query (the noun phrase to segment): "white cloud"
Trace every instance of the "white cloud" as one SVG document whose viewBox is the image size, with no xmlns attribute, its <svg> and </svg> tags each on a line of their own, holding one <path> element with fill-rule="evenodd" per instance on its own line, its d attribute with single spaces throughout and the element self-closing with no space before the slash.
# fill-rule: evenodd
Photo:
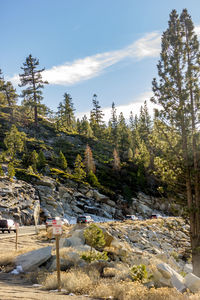
<svg viewBox="0 0 200 300">
<path fill-rule="evenodd" d="M 122 112 L 126 120 L 128 120 L 130 116 L 130 113 L 132 110 L 133 114 L 133 115 L 137 115 L 139 116 L 141 106 L 144 105 L 144 101 L 146 100 L 147 101 L 148 109 L 150 115 L 153 116 L 153 112 L 155 107 L 156 107 L 152 102 L 151 104 L 150 99 L 153 95 L 154 94 L 150 91 L 146 92 L 145 92 L 137 97 L 134 98 L 130 103 L 123 105 L 116 106 L 117 113 L 118 117 L 121 112 Z M 102 108 L 102 110 L 104 114 L 104 121 L 107 122 L 108 122 L 111 116 L 111 106 L 109 107 Z M 82 118 L 85 114 L 89 120 L 90 116 L 90 111 L 88 111 L 84 112 L 76 113 L 76 117 L 80 119 L 82 119 Z"/>
<path fill-rule="evenodd" d="M 127 58 L 142 59 L 148 57 L 154 57 L 159 54 L 160 44 L 160 34 L 157 32 L 154 32 L 147 34 L 142 38 L 136 41 L 130 45 L 120 50 L 101 53 L 76 60 L 72 62 L 67 62 L 62 65 L 58 66 L 54 66 L 50 69 L 44 71 L 42 75 L 44 80 L 48 80 L 49 84 L 62 85 L 71 85 L 81 81 L 90 79 L 99 75 L 106 69 L 111 66 Z M 19 83 L 19 79 L 18 75 L 14 75 L 10 80 L 15 84 Z"/>
<path fill-rule="evenodd" d="M 158 57 L 160 52 L 161 36 L 159 32 L 152 32 L 147 34 L 143 37 L 137 40 L 130 45 L 124 48 L 119 50 L 106 52 L 97 54 L 76 60 L 72 62 L 67 62 L 62 65 L 56 66 L 51 67 L 53 68 L 48 69 L 43 72 L 43 79 L 48 81 L 51 85 L 72 85 L 79 82 L 95 77 L 99 75 L 108 68 L 117 63 L 127 58 L 138 59 L 140 60 L 149 57 Z M 10 80 L 15 84 L 19 83 L 19 75 L 14 75 Z M 200 25 L 196 25 L 195 30 L 196 34 L 200 37 Z"/>
<path fill-rule="evenodd" d="M 153 57 L 159 55 L 160 36 L 158 33 L 154 32 L 146 35 L 132 44 L 120 50 L 107 52 L 102 53 L 76 60 L 71 63 L 66 63 L 59 66 L 55 66 L 48 70 L 44 71 L 43 76 L 50 84 L 69 85 L 85 80 L 92 78 L 100 74 L 102 71 L 126 58 L 130 57 L 140 59 L 147 57 Z"/>
</svg>

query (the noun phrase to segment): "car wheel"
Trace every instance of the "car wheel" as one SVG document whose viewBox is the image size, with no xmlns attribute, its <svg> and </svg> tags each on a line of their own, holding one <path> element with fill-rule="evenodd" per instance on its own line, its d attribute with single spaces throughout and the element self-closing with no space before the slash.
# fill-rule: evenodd
<svg viewBox="0 0 200 300">
<path fill-rule="evenodd" d="M 13 230 L 14 233 L 16 233 L 16 230 Z"/>
<path fill-rule="evenodd" d="M 4 230 L 2 230 L 2 233 L 4 233 Z"/>
<path fill-rule="evenodd" d="M 8 233 L 10 233 L 10 230 L 8 230 Z"/>
</svg>

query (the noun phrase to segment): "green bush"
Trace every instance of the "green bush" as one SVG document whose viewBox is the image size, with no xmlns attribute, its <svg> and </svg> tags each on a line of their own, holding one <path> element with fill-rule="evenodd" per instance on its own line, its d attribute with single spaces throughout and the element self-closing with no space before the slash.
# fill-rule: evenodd
<svg viewBox="0 0 200 300">
<path fill-rule="evenodd" d="M 104 251 L 102 252 L 97 253 L 93 251 L 94 252 L 90 252 L 90 251 L 88 252 L 83 252 L 80 257 L 87 262 L 91 263 L 93 261 L 99 260 L 103 260 L 107 261 L 108 259 L 107 252 Z"/>
<path fill-rule="evenodd" d="M 147 280 L 148 276 L 147 269 L 146 271 L 146 266 L 142 264 L 138 265 L 131 266 L 133 267 L 130 270 L 130 275 L 133 281 L 137 281 L 144 282 Z"/>
<path fill-rule="evenodd" d="M 84 230 L 84 236 L 87 244 L 91 246 L 91 251 L 90 251 L 92 254 L 92 248 L 101 248 L 105 245 L 105 241 L 104 236 L 102 229 L 95 224 L 92 224 Z"/>
<path fill-rule="evenodd" d="M 15 171 L 15 175 L 17 179 L 23 180 L 27 182 L 33 182 L 39 180 L 40 180 L 40 176 L 36 174 L 29 174 L 30 169 L 28 170 L 27 168 L 27 170 L 16 168 Z"/>
</svg>

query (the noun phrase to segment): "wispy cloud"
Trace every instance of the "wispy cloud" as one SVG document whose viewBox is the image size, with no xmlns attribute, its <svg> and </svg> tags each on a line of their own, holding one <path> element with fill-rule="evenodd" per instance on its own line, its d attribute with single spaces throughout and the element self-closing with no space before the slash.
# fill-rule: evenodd
<svg viewBox="0 0 200 300">
<path fill-rule="evenodd" d="M 147 101 L 149 113 L 152 117 L 153 115 L 154 108 L 157 107 L 152 103 L 150 101 L 151 96 L 153 96 L 153 94 L 151 91 L 147 91 L 134 98 L 130 103 L 123 105 L 116 106 L 117 113 L 118 117 L 121 112 L 122 112 L 126 120 L 128 120 L 130 116 L 130 111 L 134 112 L 133 113 L 133 115 L 139 115 L 141 106 L 143 106 L 145 100 Z M 104 121 L 107 122 L 108 122 L 111 117 L 111 106 L 109 107 L 102 108 L 102 112 L 104 113 Z M 82 118 L 85 114 L 89 120 L 90 116 L 90 111 L 86 111 L 84 112 L 76 113 L 76 117 L 80 119 L 82 119 Z"/>
<path fill-rule="evenodd" d="M 160 52 L 161 36 L 160 32 L 152 32 L 147 34 L 143 37 L 137 40 L 130 45 L 124 48 L 119 50 L 100 53 L 94 55 L 79 59 L 75 60 L 72 62 L 65 62 L 64 64 L 57 66 L 53 66 L 52 68 L 48 69 L 43 72 L 43 79 L 47 80 L 49 84 L 56 85 L 64 85 L 62 86 L 72 85 L 79 82 L 90 79 L 99 75 L 103 72 L 108 68 L 112 66 L 121 61 L 129 58 L 139 60 L 149 57 L 157 57 Z M 14 75 L 10 80 L 15 84 L 19 83 L 19 79 L 18 75 Z M 200 25 L 196 25 L 195 30 L 196 34 L 200 37 Z"/>
<path fill-rule="evenodd" d="M 159 53 L 160 36 L 158 32 L 154 32 L 146 35 L 132 44 L 120 50 L 101 53 L 81 59 L 76 60 L 71 63 L 66 63 L 59 66 L 55 66 L 48 70 L 43 73 L 43 77 L 51 84 L 67 85 L 71 85 L 75 83 L 95 77 L 102 73 L 104 70 L 126 58 L 130 57 L 140 59 L 147 57 L 153 57 L 158 55 Z"/>
<path fill-rule="evenodd" d="M 47 80 L 49 84 L 58 85 L 72 85 L 81 81 L 90 79 L 99 75 L 108 68 L 117 63 L 123 60 L 128 58 L 141 59 L 148 57 L 153 57 L 158 56 L 160 47 L 160 34 L 157 32 L 153 32 L 147 34 L 130 45 L 124 48 L 119 50 L 101 53 L 90 56 L 80 59 L 78 59 L 72 62 L 67 62 L 62 65 L 56 66 L 51 67 L 53 68 L 48 69 L 43 72 L 43 79 Z M 18 83 L 19 79 L 18 75 L 14 75 L 10 80 L 14 83 Z"/>
</svg>

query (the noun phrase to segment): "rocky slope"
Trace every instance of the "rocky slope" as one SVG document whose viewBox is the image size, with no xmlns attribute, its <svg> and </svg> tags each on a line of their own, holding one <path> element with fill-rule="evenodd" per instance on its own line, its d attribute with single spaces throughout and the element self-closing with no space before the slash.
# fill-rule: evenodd
<svg viewBox="0 0 200 300">
<path fill-rule="evenodd" d="M 50 177 L 43 177 L 35 181 L 33 185 L 20 180 L 9 181 L 6 177 L 0 179 L 0 216 L 3 218 L 11 218 L 20 223 L 26 225 L 34 224 L 34 208 L 38 200 L 41 208 L 40 213 L 40 223 L 49 217 L 62 216 L 66 215 L 70 217 L 76 217 L 77 215 L 85 213 L 100 216 L 109 219 L 123 219 L 124 214 L 136 214 L 143 217 L 149 217 L 158 208 L 162 214 L 163 213 L 169 214 L 174 209 L 167 199 L 163 200 L 153 197 L 149 197 L 142 193 L 138 193 L 137 198 L 132 198 L 132 204 L 128 206 L 126 201 L 119 194 L 116 201 L 111 200 L 108 196 L 101 194 L 98 190 L 91 187 L 89 185 L 79 184 L 71 180 L 66 180 L 65 184 L 58 183 L 56 180 Z"/>
</svg>

